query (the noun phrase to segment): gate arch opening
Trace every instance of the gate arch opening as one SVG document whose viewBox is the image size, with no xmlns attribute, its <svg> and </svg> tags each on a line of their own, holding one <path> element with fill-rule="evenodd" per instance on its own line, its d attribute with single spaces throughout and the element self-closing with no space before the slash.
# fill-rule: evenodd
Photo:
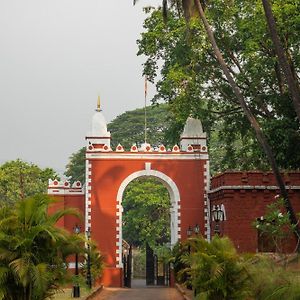
<svg viewBox="0 0 300 300">
<path fill-rule="evenodd" d="M 117 230 L 119 233 L 119 238 L 117 243 L 118 249 L 117 253 L 118 257 L 118 263 L 116 267 L 121 268 L 123 267 L 122 258 L 122 242 L 123 238 L 122 231 L 122 213 L 123 211 L 122 202 L 125 190 L 130 183 L 136 179 L 141 178 L 154 178 L 160 182 L 165 186 L 168 191 L 170 199 L 171 204 L 170 213 L 170 220 L 171 242 L 171 247 L 179 240 L 180 236 L 180 198 L 179 190 L 173 180 L 165 174 L 159 171 L 149 169 L 151 170 L 145 170 L 134 172 L 124 179 L 119 188 L 117 195 L 117 208 L 119 208 L 117 214 Z"/>
</svg>

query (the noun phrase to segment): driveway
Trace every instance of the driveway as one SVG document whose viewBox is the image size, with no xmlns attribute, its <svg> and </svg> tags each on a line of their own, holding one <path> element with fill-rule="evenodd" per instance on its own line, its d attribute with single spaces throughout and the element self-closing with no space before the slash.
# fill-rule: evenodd
<svg viewBox="0 0 300 300">
<path fill-rule="evenodd" d="M 132 284 L 132 288 L 104 288 L 103 291 L 93 300 L 153 300 L 183 300 L 183 298 L 179 292 L 174 288 L 162 287 L 150 286 L 146 286 L 144 280 L 133 280 Z"/>
</svg>

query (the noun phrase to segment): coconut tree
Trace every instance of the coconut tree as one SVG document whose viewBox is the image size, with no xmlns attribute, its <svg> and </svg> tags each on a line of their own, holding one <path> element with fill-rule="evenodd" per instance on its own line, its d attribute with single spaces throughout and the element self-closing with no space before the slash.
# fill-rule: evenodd
<svg viewBox="0 0 300 300">
<path fill-rule="evenodd" d="M 83 239 L 76 235 L 71 235 L 66 231 L 55 226 L 58 220 L 67 214 L 79 215 L 74 209 L 70 209 L 59 211 L 51 215 L 48 214 L 48 206 L 53 200 L 44 195 L 40 195 L 25 199 L 19 202 L 13 207 L 1 207 L 0 213 L 0 299 L 17 300 L 38 300 L 47 299 L 53 294 L 60 284 L 64 283 L 67 276 L 67 257 L 72 254 L 77 253 L 81 253 L 85 252 Z"/>
<path fill-rule="evenodd" d="M 230 72 L 230 70 L 225 61 L 216 41 L 213 31 L 206 17 L 204 10 L 206 1 L 194 0 L 182 0 L 182 8 L 184 12 L 184 15 L 187 21 L 196 14 L 198 14 L 204 27 L 207 36 L 212 46 L 214 55 L 220 66 L 226 78 L 236 97 L 239 104 L 248 120 L 255 131 L 256 137 L 266 156 L 269 162 L 275 177 L 282 196 L 284 200 L 285 207 L 289 214 L 291 224 L 296 225 L 295 234 L 298 240 L 300 237 L 300 232 L 296 215 L 290 202 L 284 181 L 281 175 L 272 150 L 265 135 L 262 130 L 260 125 L 252 111 L 250 109 L 241 91 Z M 176 1 L 172 0 L 168 1 L 164 0 L 162 8 L 166 16 L 167 2 L 169 2 L 173 6 Z M 298 246 L 298 251 L 300 250 L 300 246 Z M 138 1 L 134 0 L 134 4 Z"/>
</svg>

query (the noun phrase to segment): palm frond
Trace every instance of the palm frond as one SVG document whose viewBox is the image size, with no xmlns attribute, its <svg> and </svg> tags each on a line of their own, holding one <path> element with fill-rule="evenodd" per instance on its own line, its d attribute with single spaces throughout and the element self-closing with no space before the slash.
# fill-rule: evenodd
<svg viewBox="0 0 300 300">
<path fill-rule="evenodd" d="M 54 213 L 50 215 L 49 220 L 55 224 L 63 217 L 67 215 L 72 215 L 76 217 L 80 220 L 84 219 L 83 218 L 82 214 L 80 213 L 78 209 L 74 208 L 68 208 L 66 209 L 57 211 Z"/>
<path fill-rule="evenodd" d="M 49 197 L 43 195 L 39 195 L 22 200 L 16 206 L 5 209 L 0 209 L 0 214 L 2 218 L 0 222 L 0 298 L 7 300 L 20 299 L 24 299 L 25 292 L 31 289 L 32 295 L 31 299 L 48 299 L 59 284 L 65 283 L 69 278 L 66 267 L 68 256 L 75 254 L 73 253 L 83 254 L 88 250 L 84 247 L 86 240 L 83 234 L 77 235 L 70 234 L 67 230 L 55 226 L 56 222 L 62 217 L 68 215 L 76 216 L 80 218 L 79 212 L 71 208 L 63 211 L 59 211 L 50 216 L 48 213 L 49 204 L 53 202 Z M 95 250 L 91 242 L 91 257 L 95 254 Z M 104 260 L 98 259 L 99 265 L 100 270 Z"/>
<path fill-rule="evenodd" d="M 1 289 L 1 288 L 6 281 L 8 276 L 10 272 L 9 268 L 2 266 L 0 268 L 0 291 Z"/>
<path fill-rule="evenodd" d="M 39 264 L 35 266 L 31 266 L 31 275 L 33 286 L 37 294 L 43 294 L 44 291 L 47 290 L 47 286 L 49 282 L 49 278 L 51 275 L 51 273 L 46 269 L 48 269 L 48 265 L 44 263 L 39 263 Z"/>
<path fill-rule="evenodd" d="M 15 276 L 15 279 L 19 281 L 22 286 L 25 287 L 28 285 L 30 274 L 30 266 L 28 263 L 27 259 L 22 257 L 23 258 L 20 258 L 16 259 L 9 263 L 9 265 L 11 268 Z"/>
</svg>

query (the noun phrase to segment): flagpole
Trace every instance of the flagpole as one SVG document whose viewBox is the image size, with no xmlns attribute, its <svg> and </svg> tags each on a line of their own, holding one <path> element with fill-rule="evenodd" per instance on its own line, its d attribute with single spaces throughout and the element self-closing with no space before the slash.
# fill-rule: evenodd
<svg viewBox="0 0 300 300">
<path fill-rule="evenodd" d="M 147 111 L 146 107 L 147 101 L 147 76 L 145 76 L 144 94 L 145 101 L 144 106 L 144 141 L 146 145 L 147 142 Z"/>
</svg>

